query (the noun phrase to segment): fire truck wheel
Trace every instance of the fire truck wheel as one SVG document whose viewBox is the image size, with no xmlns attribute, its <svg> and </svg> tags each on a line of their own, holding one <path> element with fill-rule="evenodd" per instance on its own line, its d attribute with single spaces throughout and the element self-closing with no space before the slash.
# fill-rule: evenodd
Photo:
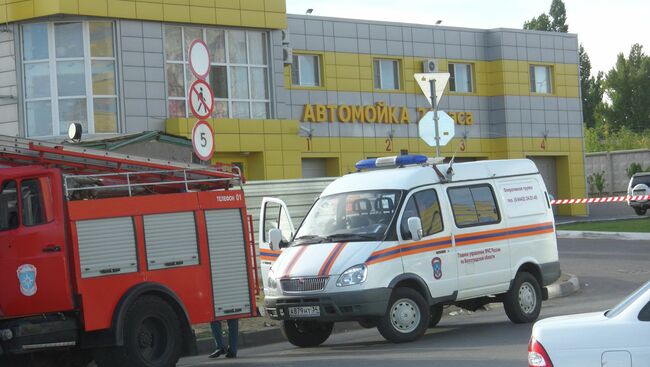
<svg viewBox="0 0 650 367">
<path fill-rule="evenodd" d="M 441 304 L 436 304 L 430 307 L 430 320 L 428 326 L 428 328 L 434 328 L 440 321 L 442 317 L 443 313 L 443 305 Z"/>
<path fill-rule="evenodd" d="M 281 325 L 281 331 L 288 341 L 292 344 L 299 347 L 314 347 L 318 346 L 327 340 L 330 335 L 331 335 L 334 323 L 332 322 L 304 321 L 292 320 L 284 320 Z"/>
<path fill-rule="evenodd" d="M 115 348 L 113 354 L 114 362 L 113 366 L 136 367 L 171 367 L 176 365 L 181 353 L 181 326 L 177 315 L 169 304 L 157 296 L 142 296 L 130 307 L 127 313 L 125 322 L 124 347 Z M 109 365 L 100 365 L 101 367 Z"/>
<path fill-rule="evenodd" d="M 534 321 L 538 318 L 541 308 L 542 299 L 540 286 L 536 278 L 531 274 L 527 272 L 519 272 L 515 277 L 512 288 L 506 294 L 503 301 L 504 308 L 507 316 L 514 323 L 529 323 Z"/>
<path fill-rule="evenodd" d="M 640 216 L 644 216 L 646 214 L 647 210 L 646 208 L 634 208 L 635 213 Z"/>
<path fill-rule="evenodd" d="M 429 324 L 430 316 L 429 306 L 424 298 L 420 293 L 413 289 L 404 287 L 398 287 L 393 290 L 387 312 L 379 321 L 377 328 L 382 336 L 389 341 L 396 343 L 407 342 L 415 340 L 421 337 L 425 332 Z"/>
</svg>

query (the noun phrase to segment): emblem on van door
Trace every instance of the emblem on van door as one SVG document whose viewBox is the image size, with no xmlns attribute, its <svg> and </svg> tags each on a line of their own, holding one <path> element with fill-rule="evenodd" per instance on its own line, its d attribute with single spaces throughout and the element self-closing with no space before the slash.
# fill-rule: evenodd
<svg viewBox="0 0 650 367">
<path fill-rule="evenodd" d="M 440 257 L 436 257 L 432 259 L 433 274 L 435 279 L 438 280 L 442 278 L 442 261 Z"/>
<path fill-rule="evenodd" d="M 37 271 L 36 267 L 30 264 L 24 264 L 17 268 L 17 276 L 19 280 L 21 293 L 25 296 L 31 296 L 35 295 L 37 291 L 37 287 L 36 282 Z"/>
</svg>

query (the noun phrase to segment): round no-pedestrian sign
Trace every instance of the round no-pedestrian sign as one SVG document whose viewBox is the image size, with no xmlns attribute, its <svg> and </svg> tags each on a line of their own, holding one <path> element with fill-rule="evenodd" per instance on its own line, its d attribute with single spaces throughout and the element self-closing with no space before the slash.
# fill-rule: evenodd
<svg viewBox="0 0 650 367">
<path fill-rule="evenodd" d="M 195 125 L 192 132 L 192 141 L 193 149 L 195 153 L 200 159 L 204 161 L 208 161 L 212 158 L 214 151 L 215 144 L 214 143 L 214 135 L 213 131 L 211 127 L 206 121 L 200 120 Z"/>
<path fill-rule="evenodd" d="M 208 48 L 206 43 L 199 39 L 195 39 L 191 44 L 189 50 L 189 57 L 190 69 L 195 76 L 199 79 L 205 79 L 208 75 L 210 71 L 210 56 Z"/>
<path fill-rule="evenodd" d="M 204 81 L 199 79 L 192 84 L 189 91 L 190 108 L 194 116 L 200 119 L 205 119 L 210 117 L 214 108 L 214 98 L 213 93 L 209 85 Z"/>
</svg>

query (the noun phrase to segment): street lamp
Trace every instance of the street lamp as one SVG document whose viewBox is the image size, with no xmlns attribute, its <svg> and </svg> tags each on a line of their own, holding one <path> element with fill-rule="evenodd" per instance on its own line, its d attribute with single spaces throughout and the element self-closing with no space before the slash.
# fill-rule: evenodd
<svg viewBox="0 0 650 367">
<path fill-rule="evenodd" d="M 313 8 L 309 8 L 308 10 L 307 8 L 306 15 L 308 15 L 312 14 L 313 10 Z"/>
<path fill-rule="evenodd" d="M 435 23 L 435 25 L 440 25 L 442 22 L 442 20 L 437 20 Z"/>
</svg>

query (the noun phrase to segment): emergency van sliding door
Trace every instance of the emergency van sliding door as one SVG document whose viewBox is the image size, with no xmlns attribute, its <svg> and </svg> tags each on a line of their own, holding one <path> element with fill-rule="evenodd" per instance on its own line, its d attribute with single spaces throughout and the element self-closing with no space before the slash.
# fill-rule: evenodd
<svg viewBox="0 0 650 367">
<path fill-rule="evenodd" d="M 463 299 L 486 293 L 499 293 L 508 289 L 510 280 L 509 230 L 501 215 L 494 193 L 492 181 L 482 183 L 456 185 L 447 189 L 447 193 L 452 208 L 454 223 L 455 246 L 457 254 L 459 298 Z"/>
<path fill-rule="evenodd" d="M 205 216 L 207 229 L 215 312 L 215 317 L 220 317 L 250 313 L 251 307 L 249 280 L 247 268 L 245 235 L 243 225 L 243 221 L 240 209 L 219 209 L 217 210 L 205 210 Z"/>
</svg>

